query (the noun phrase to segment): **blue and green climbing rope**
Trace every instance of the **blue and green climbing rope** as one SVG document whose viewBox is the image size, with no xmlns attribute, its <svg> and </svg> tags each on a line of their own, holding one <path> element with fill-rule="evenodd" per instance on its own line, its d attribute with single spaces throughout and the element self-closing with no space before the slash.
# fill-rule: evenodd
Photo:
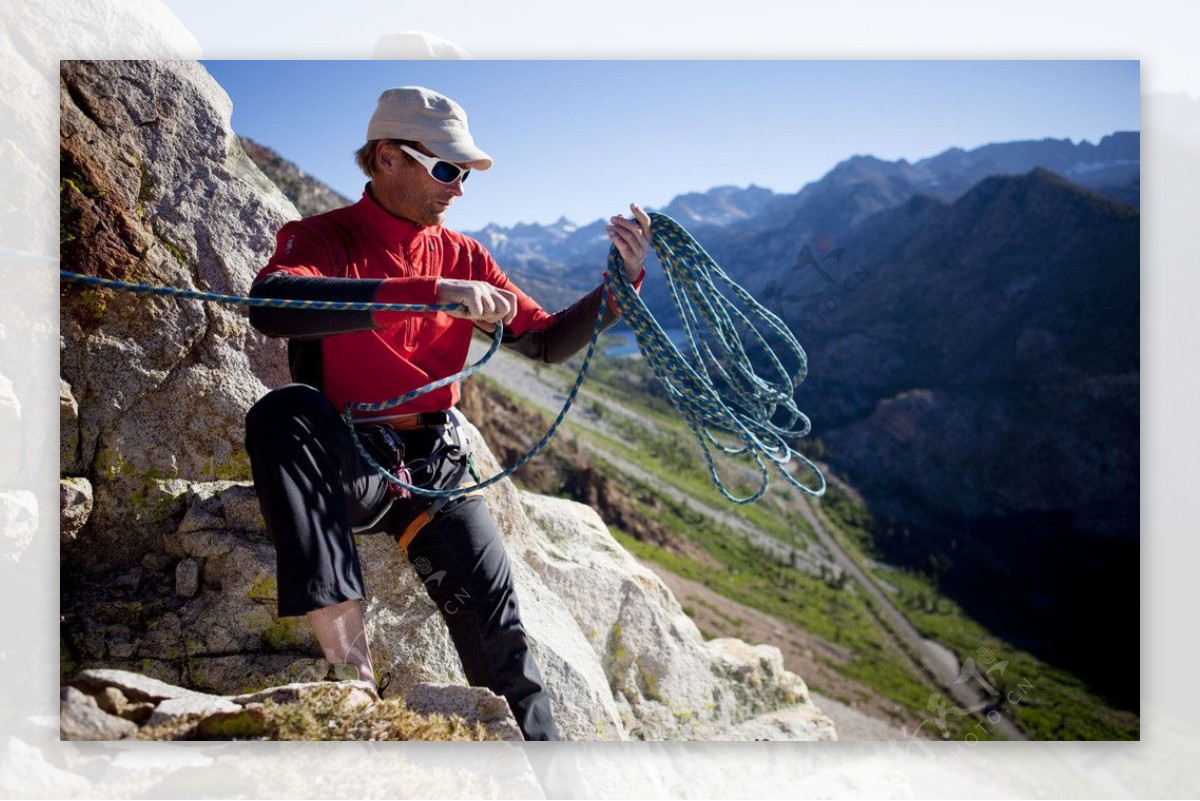
<svg viewBox="0 0 1200 801">
<path fill-rule="evenodd" d="M 402 482 L 374 460 L 357 437 L 352 420 L 355 411 L 382 411 L 403 405 L 426 393 L 473 375 L 494 355 L 504 333 L 499 323 L 491 347 L 479 361 L 452 375 L 381 403 L 349 403 L 342 412 L 360 454 L 393 484 L 419 495 L 453 496 L 486 487 L 514 473 L 547 446 L 574 402 L 594 355 L 609 294 L 637 337 L 640 351 L 701 446 L 714 485 L 728 500 L 741 505 L 759 500 L 769 485 L 770 464 L 786 481 L 807 495 L 818 496 L 825 492 L 825 478 L 817 466 L 793 449 L 788 441 L 808 434 L 811 421 L 795 406 L 794 391 L 807 374 L 807 360 L 801 345 L 781 321 L 734 282 L 677 222 L 662 214 L 650 213 L 652 241 L 688 341 L 689 353 L 681 351 L 659 325 L 625 273 L 622 259 L 615 247 L 611 247 L 600 308 L 580 371 L 560 413 L 540 441 L 503 471 L 471 487 L 434 491 Z M 458 308 L 450 305 L 317 301 L 249 297 L 112 280 L 60 270 L 62 281 L 136 293 L 244 306 L 322 310 L 441 312 Z M 759 486 L 747 496 L 734 496 L 720 478 L 712 449 L 733 456 L 750 455 L 758 466 Z M 815 487 L 807 486 L 787 470 L 794 457 L 818 479 Z M 755 373 L 747 344 L 769 368 L 769 379 Z M 714 432 L 735 438 L 736 445 L 721 444 Z M 790 375 L 780 355 L 795 363 Z M 782 355 L 770 342 L 782 347 Z"/>
</svg>

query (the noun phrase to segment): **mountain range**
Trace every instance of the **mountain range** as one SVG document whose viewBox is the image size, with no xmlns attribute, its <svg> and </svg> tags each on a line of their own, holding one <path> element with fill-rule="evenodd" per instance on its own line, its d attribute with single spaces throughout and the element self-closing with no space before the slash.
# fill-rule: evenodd
<svg viewBox="0 0 1200 801">
<path fill-rule="evenodd" d="M 679 195 L 659 211 L 680 223 L 731 273 L 756 274 L 761 259 L 777 256 L 792 261 L 804 241 L 835 241 L 854 225 L 875 214 L 897 206 L 917 194 L 953 202 L 981 180 L 992 175 L 1022 174 L 1041 167 L 1114 199 L 1137 205 L 1140 199 L 1140 135 L 1136 132 L 1117 132 L 1096 143 L 1049 139 L 990 144 L 970 150 L 952 148 L 917 162 L 883 160 L 860 154 L 836 164 L 826 175 L 790 195 L 751 185 L 744 188 L 725 186 Z M 561 306 L 594 284 L 609 249 L 602 219 L 581 225 L 562 218 L 551 224 L 490 225 L 467 233 L 484 243 L 516 281 L 547 306 Z M 786 233 L 792 240 L 771 238 L 781 246 L 786 244 L 791 252 L 760 252 L 757 235 Z M 652 308 L 667 297 L 654 295 L 652 285 L 647 299 Z"/>
</svg>

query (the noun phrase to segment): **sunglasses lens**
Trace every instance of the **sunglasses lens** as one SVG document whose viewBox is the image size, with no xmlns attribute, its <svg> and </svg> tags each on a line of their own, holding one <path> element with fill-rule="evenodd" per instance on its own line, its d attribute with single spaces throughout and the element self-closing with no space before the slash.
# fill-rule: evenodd
<svg viewBox="0 0 1200 801">
<path fill-rule="evenodd" d="M 465 181 L 471 170 L 462 170 L 455 165 L 445 161 L 438 161 L 433 167 L 430 174 L 437 180 L 447 184 L 452 183 L 462 174 L 462 180 Z"/>
</svg>

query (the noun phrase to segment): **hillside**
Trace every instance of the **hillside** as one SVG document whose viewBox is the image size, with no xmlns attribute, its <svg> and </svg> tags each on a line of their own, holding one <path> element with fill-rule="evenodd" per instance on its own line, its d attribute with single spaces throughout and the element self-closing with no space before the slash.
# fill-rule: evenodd
<svg viewBox="0 0 1200 801">
<path fill-rule="evenodd" d="M 322 182 L 313 178 L 291 162 L 269 147 L 245 137 L 239 137 L 239 141 L 246 154 L 276 185 L 302 216 L 309 216 L 354 202 Z"/>
<path fill-rule="evenodd" d="M 878 521 L 876 544 L 881 559 L 930 571 L 981 619 L 1013 635 L 1053 662 L 1081 671 L 1128 708 L 1136 708 L 1138 572 L 1139 416 L 1139 219 L 1136 209 L 1091 193 L 1043 170 L 1024 176 L 987 179 L 953 205 L 908 207 L 848 236 L 845 247 L 856 257 L 837 275 L 867 275 L 846 292 L 844 284 L 809 303 L 787 308 L 792 325 L 805 326 L 814 375 L 801 391 L 811 408 L 826 410 L 820 436 L 831 462 L 862 491 Z M 1086 658 L 1086 644 L 1102 634 L 1117 647 L 1103 666 Z M 997 605 L 989 588 L 1004 585 L 1006 604 Z"/>
</svg>

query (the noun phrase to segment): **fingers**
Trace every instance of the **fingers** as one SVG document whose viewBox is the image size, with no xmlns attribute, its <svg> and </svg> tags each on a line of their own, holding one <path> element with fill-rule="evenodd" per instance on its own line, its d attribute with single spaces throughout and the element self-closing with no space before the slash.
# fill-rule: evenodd
<svg viewBox="0 0 1200 801">
<path fill-rule="evenodd" d="M 651 221 L 647 213 L 641 207 L 634 203 L 630 203 L 630 208 L 641 230 L 648 240 L 651 236 Z"/>
<path fill-rule="evenodd" d="M 610 217 L 610 223 L 607 227 L 608 236 L 624 260 L 626 276 L 635 281 L 642 271 L 646 254 L 651 243 L 651 219 L 637 204 L 631 204 L 630 208 L 634 215 L 634 220 L 618 216 Z"/>
<path fill-rule="evenodd" d="M 617 228 L 624 230 L 649 242 L 651 235 L 651 220 L 644 210 L 636 204 L 631 203 L 630 208 L 634 215 L 634 219 L 617 216 L 610 218 L 610 229 Z"/>
<path fill-rule="evenodd" d="M 470 282 L 474 285 L 467 304 L 471 319 L 479 322 L 494 323 L 501 320 L 506 324 L 510 324 L 515 317 L 517 307 L 515 295 L 507 290 L 502 290 L 484 282 Z"/>
<path fill-rule="evenodd" d="M 464 308 L 447 311 L 450 316 L 490 324 L 501 320 L 506 324 L 511 324 L 517 312 L 517 300 L 515 294 L 485 282 L 454 279 L 441 279 L 438 283 L 437 300 L 439 304 L 458 305 Z"/>
<path fill-rule="evenodd" d="M 515 294 L 507 290 L 499 290 L 498 288 L 497 293 L 505 300 L 507 308 L 505 312 L 500 316 L 505 325 L 510 325 L 515 318 L 518 308 L 517 299 Z"/>
</svg>

